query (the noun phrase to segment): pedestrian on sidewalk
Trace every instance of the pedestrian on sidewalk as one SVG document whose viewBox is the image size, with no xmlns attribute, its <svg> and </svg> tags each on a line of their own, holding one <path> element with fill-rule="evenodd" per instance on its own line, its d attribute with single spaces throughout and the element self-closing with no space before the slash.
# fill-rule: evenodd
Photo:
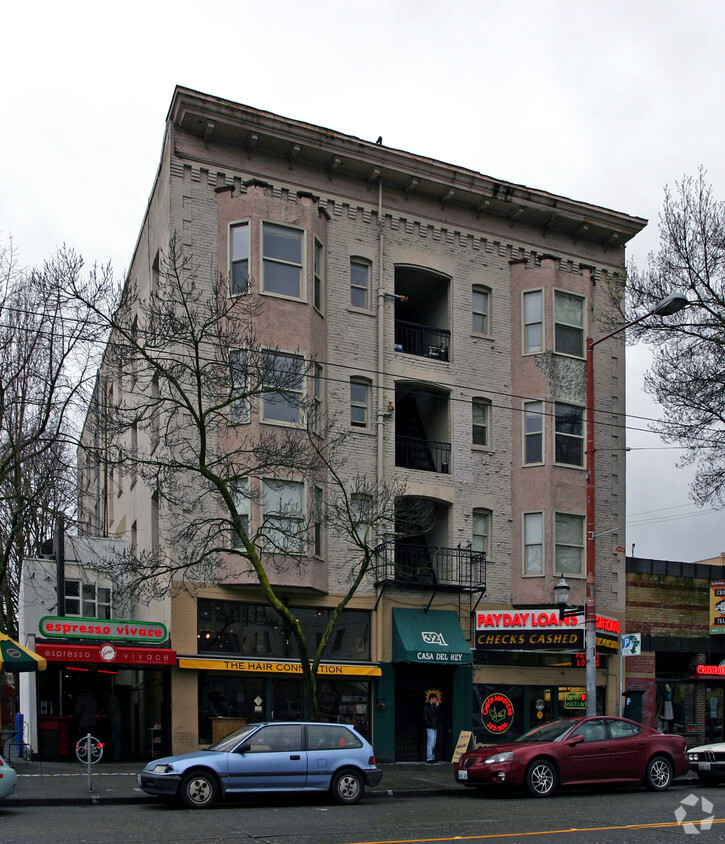
<svg viewBox="0 0 725 844">
<path fill-rule="evenodd" d="M 426 730 L 426 761 L 431 764 L 437 760 L 435 754 L 438 732 L 440 724 L 439 705 L 438 697 L 436 693 L 429 693 L 428 702 L 424 705 L 423 712 L 423 719 Z"/>
<path fill-rule="evenodd" d="M 122 744 L 123 724 L 120 702 L 112 690 L 108 696 L 106 704 L 106 710 L 110 727 L 112 750 L 112 761 L 120 761 L 122 753 Z"/>
<path fill-rule="evenodd" d="M 76 719 L 77 727 L 77 739 L 83 738 L 88 734 L 94 735 L 96 731 L 98 711 L 98 704 L 96 699 L 89 689 L 84 689 L 80 694 L 75 704 L 74 715 Z"/>
</svg>

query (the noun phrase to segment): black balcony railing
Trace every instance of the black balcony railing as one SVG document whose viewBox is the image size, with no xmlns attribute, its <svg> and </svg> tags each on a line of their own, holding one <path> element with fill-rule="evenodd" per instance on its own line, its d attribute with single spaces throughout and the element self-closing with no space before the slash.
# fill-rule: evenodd
<svg viewBox="0 0 725 844">
<path fill-rule="evenodd" d="M 451 444 L 418 438 L 402 436 L 396 436 L 395 443 L 395 466 L 447 474 L 450 470 L 450 460 Z"/>
<path fill-rule="evenodd" d="M 452 591 L 484 592 L 486 587 L 486 555 L 482 552 L 476 552 L 469 548 L 428 547 L 417 544 L 392 541 L 380 544 L 375 550 L 374 575 L 376 584 L 391 583 L 419 588 L 428 587 Z"/>
<path fill-rule="evenodd" d="M 449 361 L 450 331 L 405 321 L 395 320 L 395 350 L 410 354 L 445 361 Z"/>
</svg>

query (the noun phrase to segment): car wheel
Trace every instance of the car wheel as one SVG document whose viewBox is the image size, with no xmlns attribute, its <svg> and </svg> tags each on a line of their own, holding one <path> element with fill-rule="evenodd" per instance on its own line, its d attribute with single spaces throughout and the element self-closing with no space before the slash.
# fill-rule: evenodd
<svg viewBox="0 0 725 844">
<path fill-rule="evenodd" d="M 539 759 L 532 762 L 527 770 L 525 783 L 528 791 L 531 795 L 538 797 L 546 797 L 552 795 L 557 786 L 558 777 L 556 769 L 550 761 L 543 759 Z"/>
<path fill-rule="evenodd" d="M 649 790 L 656 791 L 662 791 L 666 790 L 670 787 L 673 777 L 673 770 L 672 765 L 668 759 L 663 756 L 656 756 L 648 761 L 645 782 L 646 786 Z"/>
<path fill-rule="evenodd" d="M 188 808 L 197 809 L 203 809 L 211 807 L 216 801 L 218 793 L 218 787 L 214 776 L 209 773 L 201 771 L 195 771 L 186 775 L 181 783 L 180 794 L 182 801 Z"/>
<path fill-rule="evenodd" d="M 364 782 L 360 773 L 352 769 L 346 769 L 336 773 L 332 780 L 331 791 L 334 801 L 340 804 L 356 804 L 360 799 L 364 791 Z"/>
</svg>

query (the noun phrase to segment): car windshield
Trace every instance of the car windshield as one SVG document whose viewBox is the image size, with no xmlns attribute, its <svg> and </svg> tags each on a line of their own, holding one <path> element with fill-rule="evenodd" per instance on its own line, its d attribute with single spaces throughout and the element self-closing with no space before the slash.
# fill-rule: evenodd
<svg viewBox="0 0 725 844">
<path fill-rule="evenodd" d="M 566 719 L 545 724 L 534 728 L 517 738 L 515 742 L 551 742 L 560 740 L 575 724 L 579 723 L 578 719 Z"/>
<path fill-rule="evenodd" d="M 261 725 L 256 723 L 254 724 L 248 724 L 239 728 L 226 736 L 209 748 L 212 751 L 228 752 L 234 749 L 246 736 L 250 734 Z"/>
</svg>

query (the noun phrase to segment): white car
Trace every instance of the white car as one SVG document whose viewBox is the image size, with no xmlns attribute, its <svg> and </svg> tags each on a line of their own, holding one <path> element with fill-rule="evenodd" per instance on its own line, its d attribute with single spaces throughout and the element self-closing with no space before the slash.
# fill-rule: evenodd
<svg viewBox="0 0 725 844">
<path fill-rule="evenodd" d="M 14 792 L 17 782 L 17 775 L 13 766 L 0 755 L 0 798 L 6 798 Z"/>
<path fill-rule="evenodd" d="M 697 774 L 701 782 L 709 785 L 713 785 L 725 780 L 725 741 L 711 744 L 703 745 L 688 749 L 687 753 L 690 763 L 691 770 Z"/>
</svg>

